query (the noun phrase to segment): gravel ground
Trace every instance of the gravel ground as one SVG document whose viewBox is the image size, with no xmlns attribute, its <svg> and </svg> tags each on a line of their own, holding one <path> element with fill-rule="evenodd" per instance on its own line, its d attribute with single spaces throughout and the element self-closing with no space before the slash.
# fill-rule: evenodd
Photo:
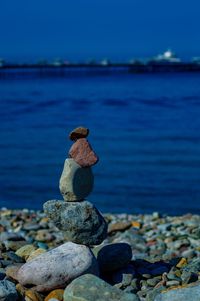
<svg viewBox="0 0 200 301">
<path fill-rule="evenodd" d="M 109 264 L 109 260 L 113 260 L 113 266 L 118 267 L 112 271 L 100 268 L 101 272 L 101 278 L 105 280 L 112 285 L 128 293 L 134 293 L 142 300 L 154 301 L 159 292 L 169 290 L 172 288 L 183 288 L 194 284 L 198 284 L 200 272 L 200 215 L 187 214 L 183 216 L 173 216 L 161 215 L 156 212 L 152 214 L 141 215 L 121 214 L 103 214 L 108 224 L 108 236 L 101 245 L 93 248 L 94 255 L 98 257 L 98 252 L 106 245 L 112 243 L 125 243 L 130 245 L 132 250 L 132 258 L 130 262 L 124 261 L 124 266 L 119 267 L 120 258 L 107 259 Z M 16 268 L 25 262 L 52 248 L 60 245 L 67 241 L 66 235 L 57 229 L 45 216 L 43 212 L 25 209 L 21 210 L 9 210 L 4 208 L 0 210 L 0 281 L 8 280 L 14 283 L 18 292 L 18 300 L 42 300 L 49 301 L 50 297 L 35 292 L 29 288 L 22 287 L 15 279 L 15 274 Z M 59 290 L 60 297 L 56 297 L 51 293 L 55 300 L 62 300 L 62 290 Z"/>
</svg>

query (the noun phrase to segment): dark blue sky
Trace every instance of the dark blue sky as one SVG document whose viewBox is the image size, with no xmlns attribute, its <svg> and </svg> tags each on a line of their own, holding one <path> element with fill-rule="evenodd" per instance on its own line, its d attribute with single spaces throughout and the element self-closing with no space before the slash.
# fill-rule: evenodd
<svg viewBox="0 0 200 301">
<path fill-rule="evenodd" d="M 107 57 L 118 60 L 120 59 L 124 60 L 134 57 L 141 57 L 150 56 L 162 51 L 169 47 L 176 51 L 181 57 L 200 56 L 200 0 L 170 0 L 166 1 L 156 0 L 59 0 L 55 1 L 51 0 L 2 0 L 0 3 L 0 56 L 9 59 L 35 59 L 45 57 L 49 58 L 62 57 L 69 59 L 88 59 L 94 57 L 97 59 Z"/>
</svg>

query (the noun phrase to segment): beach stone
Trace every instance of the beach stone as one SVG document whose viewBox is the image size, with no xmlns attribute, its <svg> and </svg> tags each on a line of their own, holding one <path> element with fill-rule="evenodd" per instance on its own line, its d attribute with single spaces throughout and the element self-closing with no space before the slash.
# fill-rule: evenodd
<svg viewBox="0 0 200 301">
<path fill-rule="evenodd" d="M 115 223 L 109 224 L 108 233 L 108 234 L 112 234 L 112 233 L 120 231 L 124 231 L 130 228 L 131 226 L 132 228 L 132 223 L 130 222 L 117 222 Z"/>
<path fill-rule="evenodd" d="M 134 268 L 131 264 L 130 264 L 125 267 L 112 272 L 113 273 L 109 273 L 110 277 L 107 279 L 111 281 L 108 282 L 112 284 L 117 284 L 121 283 L 123 287 L 124 286 L 128 286 L 130 284 L 134 277 L 136 277 L 136 272 Z M 130 281 L 130 283 L 128 284 L 126 283 Z M 105 274 L 106 275 L 107 271 Z M 106 276 L 105 279 L 106 281 Z"/>
<path fill-rule="evenodd" d="M 6 248 L 12 250 L 12 251 L 16 251 L 22 247 L 22 246 L 27 245 L 27 241 L 23 240 L 21 241 L 8 241 L 4 242 Z"/>
<path fill-rule="evenodd" d="M 191 261 L 191 262 L 183 267 L 183 271 L 188 272 L 196 273 L 200 272 L 200 258 L 198 258 Z"/>
<path fill-rule="evenodd" d="M 49 242 L 53 240 L 54 238 L 53 234 L 49 233 L 49 230 L 47 229 L 43 229 L 38 231 L 36 236 L 35 237 L 36 240 L 42 242 Z"/>
<path fill-rule="evenodd" d="M 11 265 L 6 268 L 6 276 L 12 279 L 17 280 L 18 276 L 17 275 L 18 271 L 23 264 L 14 264 L 16 265 Z"/>
<path fill-rule="evenodd" d="M 80 201 L 87 197 L 91 192 L 93 188 L 94 182 L 94 177 L 92 171 L 90 167 L 84 168 L 83 168 L 72 159 L 66 159 L 65 162 L 63 171 L 60 180 L 59 185 L 60 191 L 65 201 Z"/>
<path fill-rule="evenodd" d="M 31 244 L 28 244 L 24 246 L 19 249 L 15 252 L 16 254 L 17 255 L 21 257 L 22 257 L 25 261 L 34 250 L 35 252 L 35 246 Z"/>
<path fill-rule="evenodd" d="M 70 140 L 75 141 L 78 139 L 82 138 L 86 138 L 89 134 L 89 129 L 84 127 L 78 127 L 74 129 L 69 135 Z"/>
<path fill-rule="evenodd" d="M 13 283 L 10 281 L 6 280 L 2 280 L 1 282 L 0 280 L 0 301 L 14 301 L 18 299 L 18 296 L 17 291 L 15 287 L 14 283 Z"/>
<path fill-rule="evenodd" d="M 18 293 L 20 296 L 20 297 L 24 297 L 25 296 L 25 292 L 27 289 L 25 287 L 18 283 L 17 285 L 16 283 L 16 289 Z"/>
<path fill-rule="evenodd" d="M 103 217 L 96 208 L 91 203 L 87 201 L 79 202 L 68 202 L 52 200 L 53 201 L 47 201 L 44 205 L 44 211 L 47 216 L 52 220 L 59 229 L 65 231 L 65 234 L 68 240 L 79 244 L 83 244 L 91 246 L 100 244 L 107 236 L 107 224 Z"/>
<path fill-rule="evenodd" d="M 82 167 L 90 167 L 96 164 L 99 160 L 97 156 L 94 151 L 93 151 L 91 146 L 87 140 L 88 139 L 82 138 L 80 139 L 78 139 L 72 146 L 69 151 L 69 156 L 74 159 L 76 163 L 80 165 Z"/>
<path fill-rule="evenodd" d="M 45 253 L 46 251 L 46 250 L 42 248 L 39 248 L 34 251 L 32 252 L 31 253 L 27 259 L 25 260 L 28 261 L 29 261 L 38 256 L 41 254 Z"/>
<path fill-rule="evenodd" d="M 72 281 L 66 288 L 64 292 L 64 301 L 106 301 L 117 301 L 115 300 L 122 301 L 139 301 L 139 298 L 134 294 L 125 293 L 119 289 L 110 285 L 104 281 L 99 278 L 94 276 L 94 275 L 87 274 L 80 277 Z"/>
<path fill-rule="evenodd" d="M 9 260 L 10 260 L 14 263 L 23 263 L 24 261 L 24 259 L 16 254 L 14 254 L 16 253 L 12 251 L 8 251 L 6 254 L 6 258 Z"/>
<path fill-rule="evenodd" d="M 6 276 L 6 272 L 4 268 L 0 268 L 0 280 L 3 280 Z"/>
<path fill-rule="evenodd" d="M 64 290 L 62 289 L 57 289 L 55 290 L 54 290 L 47 295 L 44 301 L 48 301 L 54 299 L 60 301 L 64 300 L 63 299 Z"/>
<path fill-rule="evenodd" d="M 40 255 L 32 260 L 24 264 L 18 271 L 18 280 L 20 284 L 25 285 L 33 285 L 36 291 L 41 292 L 50 291 L 57 288 L 64 288 L 69 282 L 83 274 L 88 273 L 98 275 L 98 265 L 96 260 L 94 256 L 88 247 L 82 245 L 78 245 L 71 242 L 68 242 L 58 247 Z"/>
<path fill-rule="evenodd" d="M 185 286 L 181 287 L 174 288 L 167 290 L 165 290 L 158 294 L 154 300 L 155 301 L 181 301 L 199 301 L 200 299 L 200 285 L 199 283 L 197 284 L 188 286 L 184 287 Z"/>
<path fill-rule="evenodd" d="M 182 283 L 187 284 L 194 282 L 196 282 L 198 279 L 198 273 L 189 272 L 187 271 L 183 271 L 181 275 L 181 277 Z"/>
<path fill-rule="evenodd" d="M 131 260 L 132 256 L 132 250 L 129 244 L 125 243 L 115 243 L 104 246 L 101 249 L 98 253 L 97 259 L 101 271 L 106 272 L 114 271 L 118 269 L 122 268 L 128 264 Z"/>
<path fill-rule="evenodd" d="M 28 301 L 43 301 L 43 298 L 40 294 L 33 290 L 29 289 L 27 290 L 25 290 L 25 300 Z"/>
<path fill-rule="evenodd" d="M 12 232 L 3 232 L 1 233 L 0 234 L 0 241 L 4 241 L 3 242 L 8 240 L 9 241 L 20 241 L 25 239 L 20 235 L 16 233 Z"/>
</svg>

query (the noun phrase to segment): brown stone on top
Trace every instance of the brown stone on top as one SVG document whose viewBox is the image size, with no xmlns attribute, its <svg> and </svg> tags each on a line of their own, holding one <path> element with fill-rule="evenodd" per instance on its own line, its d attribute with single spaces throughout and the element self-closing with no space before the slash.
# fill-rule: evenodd
<svg viewBox="0 0 200 301">
<path fill-rule="evenodd" d="M 86 138 L 80 138 L 73 144 L 69 152 L 69 156 L 78 164 L 82 167 L 89 167 L 97 163 L 99 159 L 98 158 L 98 157 L 92 149 L 92 148 Z"/>
<path fill-rule="evenodd" d="M 84 127 L 79 127 L 75 128 L 70 134 L 69 137 L 72 141 L 76 141 L 78 139 L 82 138 L 86 138 L 89 134 L 89 129 L 88 129 Z"/>
</svg>

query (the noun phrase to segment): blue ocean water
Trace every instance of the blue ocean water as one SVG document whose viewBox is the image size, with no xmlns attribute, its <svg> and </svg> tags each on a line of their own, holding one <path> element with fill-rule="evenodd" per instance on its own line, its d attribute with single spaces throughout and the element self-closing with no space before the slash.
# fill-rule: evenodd
<svg viewBox="0 0 200 301">
<path fill-rule="evenodd" d="M 144 213 L 156 211 L 172 214 L 180 214 L 188 212 L 200 213 L 200 74 L 112 74 L 95 76 L 85 75 L 74 75 L 66 77 L 32 77 L 17 79 L 0 79 L 0 206 L 5 206 L 11 208 L 36 208 L 41 209 L 44 202 L 50 199 L 60 199 L 58 184 L 64 162 L 71 144 L 68 138 L 69 132 L 75 127 L 82 125 L 90 128 L 89 140 L 100 159 L 99 163 L 93 168 L 95 177 L 95 186 L 93 192 L 88 198 L 104 212 L 117 212 Z"/>
</svg>

